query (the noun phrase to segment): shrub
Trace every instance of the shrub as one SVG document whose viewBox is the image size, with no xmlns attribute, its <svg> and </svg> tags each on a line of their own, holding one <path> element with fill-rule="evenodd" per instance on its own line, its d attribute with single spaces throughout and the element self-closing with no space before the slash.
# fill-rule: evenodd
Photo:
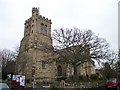
<svg viewBox="0 0 120 90">
<path fill-rule="evenodd" d="M 82 74 L 80 77 L 79 75 L 79 80 L 82 81 L 84 80 L 84 76 Z"/>
<path fill-rule="evenodd" d="M 69 82 L 74 81 L 73 76 L 72 75 L 68 77 L 67 81 Z"/>
<path fill-rule="evenodd" d="M 79 77 L 79 81 L 85 81 L 85 82 L 89 81 L 89 77 L 82 75 L 80 76 Z"/>
<path fill-rule="evenodd" d="M 7 73 L 6 72 L 2 72 L 2 80 L 6 80 L 7 78 Z"/>
<path fill-rule="evenodd" d="M 90 77 L 90 79 L 94 80 L 98 80 L 98 78 L 99 78 L 97 74 L 92 74 Z"/>
</svg>

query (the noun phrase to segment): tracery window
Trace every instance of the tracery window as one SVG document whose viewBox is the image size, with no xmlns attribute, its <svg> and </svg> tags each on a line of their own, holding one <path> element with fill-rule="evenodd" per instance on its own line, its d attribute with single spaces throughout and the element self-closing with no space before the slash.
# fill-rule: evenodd
<svg viewBox="0 0 120 90">
<path fill-rule="evenodd" d="M 58 76 L 62 76 L 62 67 L 59 65 L 57 68 L 58 72 Z"/>
<path fill-rule="evenodd" d="M 43 32 L 47 32 L 47 25 L 46 25 L 42 23 L 41 24 L 41 31 Z"/>
</svg>

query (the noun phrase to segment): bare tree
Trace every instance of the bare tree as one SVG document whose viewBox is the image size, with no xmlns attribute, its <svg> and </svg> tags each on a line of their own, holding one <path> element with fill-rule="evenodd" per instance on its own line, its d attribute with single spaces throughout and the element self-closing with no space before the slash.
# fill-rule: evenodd
<svg viewBox="0 0 120 90">
<path fill-rule="evenodd" d="M 16 57 L 15 54 L 16 53 L 12 51 L 7 49 L 5 49 L 1 51 L 2 63 L 2 65 L 6 65 L 8 61 L 14 61 Z"/>
<path fill-rule="evenodd" d="M 2 51 L 0 49 L 0 68 L 2 65 Z"/>
<path fill-rule="evenodd" d="M 120 48 L 118 51 L 118 58 L 116 63 L 115 64 L 115 68 L 117 72 L 119 75 L 120 78 Z"/>
<path fill-rule="evenodd" d="M 98 62 L 100 62 L 104 60 L 111 60 L 111 59 L 113 60 L 114 59 L 110 57 L 112 57 L 112 53 L 110 52 L 109 45 L 104 38 L 101 38 L 93 33 L 91 30 L 81 31 L 81 30 L 77 28 L 70 29 L 66 28 L 68 29 L 59 28 L 61 29 L 55 29 L 53 32 L 53 36 L 52 34 L 53 38 L 55 44 L 56 43 L 54 46 L 56 53 L 60 56 L 58 57 L 64 59 L 64 62 L 68 63 L 72 65 L 74 69 L 74 75 L 76 78 L 77 74 L 77 66 L 84 62 L 92 60 L 94 60 Z"/>
<path fill-rule="evenodd" d="M 4 49 L 0 51 L 0 59 L 1 63 L 2 73 L 3 75 L 1 76 L 5 76 L 3 78 L 5 79 L 6 78 L 6 74 L 10 73 L 14 73 L 15 68 L 15 64 L 16 56 L 15 52 L 12 51 L 7 49 Z"/>
<path fill-rule="evenodd" d="M 16 55 L 17 57 L 19 53 L 19 49 L 20 47 L 18 43 L 14 48 L 14 51 Z"/>
</svg>

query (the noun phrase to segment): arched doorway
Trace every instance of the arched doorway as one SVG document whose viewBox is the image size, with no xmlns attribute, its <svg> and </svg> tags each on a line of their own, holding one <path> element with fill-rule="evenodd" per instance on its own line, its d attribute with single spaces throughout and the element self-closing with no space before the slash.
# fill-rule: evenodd
<svg viewBox="0 0 120 90">
<path fill-rule="evenodd" d="M 62 76 L 62 69 L 61 65 L 58 65 L 57 70 L 58 77 Z"/>
<path fill-rule="evenodd" d="M 63 71 L 63 65 L 61 66 L 62 65 L 58 65 L 57 68 L 57 81 L 65 80 L 66 79 L 65 72 L 65 68 Z"/>
</svg>

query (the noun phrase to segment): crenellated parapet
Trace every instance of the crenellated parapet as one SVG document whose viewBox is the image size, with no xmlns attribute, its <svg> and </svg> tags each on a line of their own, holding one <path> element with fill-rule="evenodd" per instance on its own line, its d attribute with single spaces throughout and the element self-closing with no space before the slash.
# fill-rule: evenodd
<svg viewBox="0 0 120 90">
<path fill-rule="evenodd" d="M 38 12 L 39 8 L 35 7 L 32 8 L 32 13 L 34 11 Z"/>
<path fill-rule="evenodd" d="M 37 18 L 44 21 L 48 22 L 48 23 L 52 24 L 51 19 L 45 18 L 45 16 L 40 15 L 39 12 L 39 8 L 33 7 L 32 10 L 32 17 L 31 17 L 25 21 L 25 25 L 28 24 L 30 24 L 33 19 L 37 19 Z M 35 16 L 36 18 L 32 18 Z"/>
<path fill-rule="evenodd" d="M 51 20 L 47 18 L 45 18 L 45 16 L 40 15 L 39 12 L 39 8 L 33 7 L 32 10 L 32 15 L 34 15 L 38 16 L 39 19 L 41 20 L 41 19 L 47 22 L 50 22 L 51 24 Z"/>
<path fill-rule="evenodd" d="M 31 20 L 32 22 L 32 17 L 31 17 L 25 21 L 24 25 L 29 24 L 30 24 Z"/>
<path fill-rule="evenodd" d="M 41 19 L 45 21 L 50 23 L 51 24 L 52 24 L 51 19 L 45 18 L 44 16 L 40 15 L 39 14 L 39 19 Z"/>
<path fill-rule="evenodd" d="M 33 7 L 32 10 L 32 16 L 38 16 L 39 14 L 39 8 Z"/>
</svg>

